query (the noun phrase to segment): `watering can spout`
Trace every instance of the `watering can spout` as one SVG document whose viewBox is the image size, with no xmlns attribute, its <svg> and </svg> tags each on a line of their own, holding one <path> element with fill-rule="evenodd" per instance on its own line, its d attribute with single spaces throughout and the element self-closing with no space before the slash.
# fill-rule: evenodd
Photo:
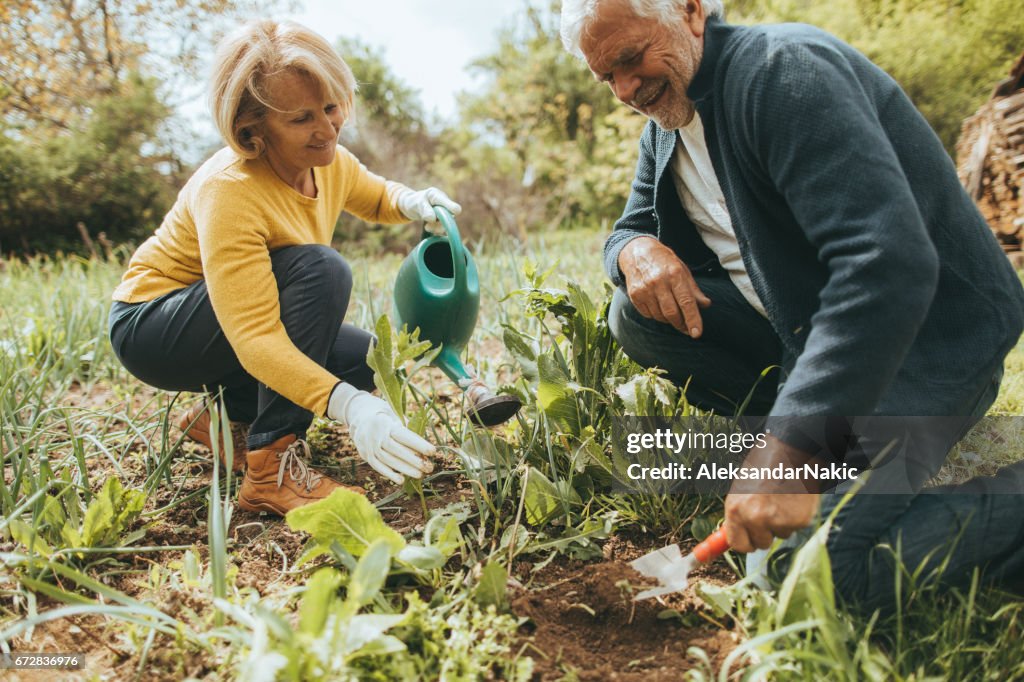
<svg viewBox="0 0 1024 682">
<path fill-rule="evenodd" d="M 425 230 L 421 241 L 400 266 L 394 289 L 394 308 L 398 327 L 420 328 L 420 338 L 442 348 L 432 362 L 464 390 L 470 405 L 468 415 L 478 423 L 489 426 L 501 423 L 512 417 L 522 405 L 514 396 L 495 394 L 467 369 L 459 358 L 472 335 L 479 311 L 479 281 L 474 261 L 462 243 L 458 228 L 451 213 L 442 207 L 433 208 L 446 235 L 436 236 Z"/>
</svg>

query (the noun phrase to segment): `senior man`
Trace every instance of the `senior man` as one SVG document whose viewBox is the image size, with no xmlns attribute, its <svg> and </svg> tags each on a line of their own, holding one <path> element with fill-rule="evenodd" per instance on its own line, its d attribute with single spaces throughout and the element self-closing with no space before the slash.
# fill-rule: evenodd
<svg viewBox="0 0 1024 682">
<path fill-rule="evenodd" d="M 934 133 L 893 80 L 850 46 L 813 27 L 797 24 L 746 27 L 726 24 L 719 0 L 564 0 L 561 27 L 563 41 L 622 102 L 651 119 L 643 132 L 631 196 L 605 247 L 605 268 L 618 289 L 613 299 L 609 325 L 627 354 L 642 364 L 662 366 L 698 406 L 722 412 L 768 415 L 766 446 L 749 452 L 748 465 L 799 465 L 821 454 L 829 426 L 864 417 L 908 417 L 858 435 L 857 450 L 869 461 L 899 440 L 901 481 L 877 477 L 875 494 L 857 493 L 836 515 L 827 545 L 839 594 L 867 606 L 892 605 L 897 569 L 893 548 L 900 547 L 905 564 L 936 569 L 948 555 L 943 582 L 964 585 L 977 565 L 996 580 L 1024 574 L 1024 495 L 992 493 L 1020 490 L 1020 468 L 941 494 L 919 494 L 948 452 L 995 399 L 1006 357 L 1024 327 L 1024 290 L 983 220 L 958 182 L 954 166 Z M 827 515 L 842 497 L 774 485 L 732 490 L 726 501 L 726 530 L 734 549 L 747 553 L 809 526 L 818 514 Z"/>
</svg>

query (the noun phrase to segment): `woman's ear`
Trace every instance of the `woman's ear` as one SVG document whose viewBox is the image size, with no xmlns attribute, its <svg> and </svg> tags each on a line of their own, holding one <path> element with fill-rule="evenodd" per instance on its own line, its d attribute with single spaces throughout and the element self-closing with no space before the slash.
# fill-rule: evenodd
<svg viewBox="0 0 1024 682">
<path fill-rule="evenodd" d="M 262 125 L 258 124 L 252 124 L 239 130 L 237 134 L 237 138 L 244 149 L 252 154 L 254 158 L 263 154 L 266 149 L 265 139 L 262 130 Z"/>
</svg>

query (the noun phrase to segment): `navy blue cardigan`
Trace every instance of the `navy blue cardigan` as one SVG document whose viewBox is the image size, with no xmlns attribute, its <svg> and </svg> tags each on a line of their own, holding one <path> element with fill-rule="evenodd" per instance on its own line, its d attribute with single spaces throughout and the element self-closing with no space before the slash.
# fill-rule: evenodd
<svg viewBox="0 0 1024 682">
<path fill-rule="evenodd" d="M 700 112 L 712 161 L 726 200 L 746 269 L 789 358 L 795 361 L 772 411 L 773 416 L 949 415 L 962 413 L 965 393 L 993 375 L 1018 339 L 1024 325 L 1024 289 L 979 212 L 958 182 L 954 165 L 934 133 L 893 79 L 846 43 L 807 25 L 733 26 L 713 18 L 708 21 L 702 62 L 688 92 Z M 629 202 L 605 246 L 605 266 L 614 283 L 623 284 L 617 256 L 627 242 L 641 235 L 654 236 L 672 247 L 695 272 L 718 264 L 682 209 L 668 170 L 677 135 L 650 122 L 641 136 L 639 160 Z"/>
</svg>

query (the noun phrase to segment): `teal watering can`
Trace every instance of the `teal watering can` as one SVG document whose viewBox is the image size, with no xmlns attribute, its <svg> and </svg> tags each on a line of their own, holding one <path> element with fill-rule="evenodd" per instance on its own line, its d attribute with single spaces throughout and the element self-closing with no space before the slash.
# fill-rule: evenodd
<svg viewBox="0 0 1024 682">
<path fill-rule="evenodd" d="M 451 212 L 435 205 L 434 210 L 445 232 L 445 236 L 437 236 L 424 229 L 422 240 L 400 265 L 394 288 L 394 308 L 397 327 L 407 326 L 409 330 L 419 328 L 421 338 L 442 349 L 432 362 L 465 391 L 469 403 L 468 416 L 479 425 L 492 426 L 505 422 L 518 412 L 522 404 L 515 396 L 495 394 L 473 375 L 459 358 L 472 335 L 477 321 L 480 297 L 478 276 L 475 262 L 462 243 L 457 226 Z"/>
</svg>

